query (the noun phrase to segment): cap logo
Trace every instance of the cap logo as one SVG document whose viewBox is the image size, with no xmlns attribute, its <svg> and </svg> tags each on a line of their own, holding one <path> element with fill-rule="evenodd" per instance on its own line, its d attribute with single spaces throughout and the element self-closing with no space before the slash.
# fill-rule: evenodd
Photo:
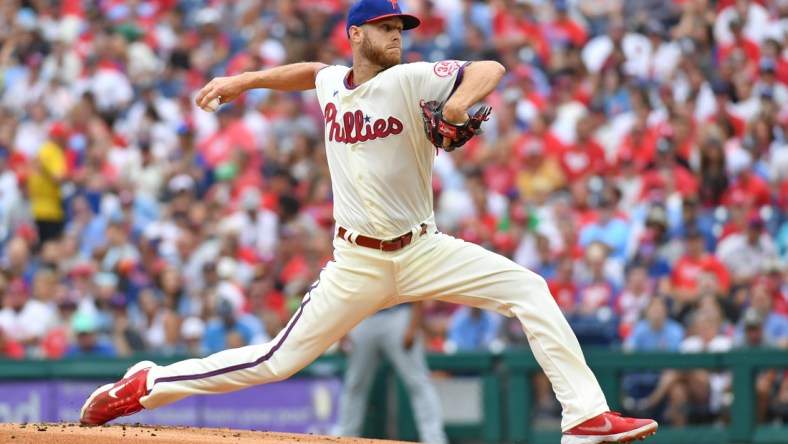
<svg viewBox="0 0 788 444">
<path fill-rule="evenodd" d="M 396 0 L 386 0 L 392 5 L 392 9 L 395 10 L 396 10 L 398 5 L 398 1 Z"/>
</svg>

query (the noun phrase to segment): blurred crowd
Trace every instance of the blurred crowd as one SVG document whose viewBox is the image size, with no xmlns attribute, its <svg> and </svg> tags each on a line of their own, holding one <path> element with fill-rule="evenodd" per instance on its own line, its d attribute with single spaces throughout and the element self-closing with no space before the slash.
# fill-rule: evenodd
<svg viewBox="0 0 788 444">
<path fill-rule="evenodd" d="M 202 356 L 225 348 L 266 342 L 282 328 L 332 251 L 332 197 L 323 141 L 323 117 L 314 94 L 255 90 L 209 114 L 194 107 L 195 92 L 212 78 L 304 60 L 350 65 L 344 18 L 350 0 L 4 0 L 0 10 L 0 356 L 33 358 L 144 353 Z M 735 347 L 788 347 L 788 0 L 399 0 L 401 8 L 422 18 L 422 26 L 404 35 L 404 61 L 496 59 L 508 69 L 504 81 L 488 100 L 495 110 L 482 135 L 454 153 L 437 155 L 434 179 L 436 217 L 442 231 L 485 246 L 544 276 L 567 318 L 584 346 L 621 347 L 627 350 L 725 351 Z M 631 409 L 662 408 L 675 424 L 721 410 L 730 382 L 723 373 L 634 375 L 626 381 Z M 433 352 L 527 346 L 520 324 L 487 312 L 430 301 L 424 326 Z M 763 375 L 762 419 L 788 413 L 788 378 L 775 370 Z M 687 411 L 686 400 L 700 400 L 704 412 Z M 697 394 L 698 377 L 711 389 Z"/>
</svg>

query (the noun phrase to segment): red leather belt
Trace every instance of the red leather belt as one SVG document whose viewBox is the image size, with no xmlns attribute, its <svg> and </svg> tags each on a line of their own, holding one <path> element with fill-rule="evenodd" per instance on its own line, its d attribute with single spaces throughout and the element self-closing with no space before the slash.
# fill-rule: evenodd
<svg viewBox="0 0 788 444">
<path fill-rule="evenodd" d="M 413 234 L 411 231 L 396 238 L 387 240 L 382 240 L 359 235 L 355 239 L 355 244 L 369 248 L 389 252 L 397 251 L 409 245 L 413 240 Z M 338 232 L 338 236 L 343 239 L 347 239 L 345 237 L 347 231 L 344 227 L 339 227 Z M 427 230 L 427 225 L 422 223 L 420 235 L 424 235 Z"/>
</svg>

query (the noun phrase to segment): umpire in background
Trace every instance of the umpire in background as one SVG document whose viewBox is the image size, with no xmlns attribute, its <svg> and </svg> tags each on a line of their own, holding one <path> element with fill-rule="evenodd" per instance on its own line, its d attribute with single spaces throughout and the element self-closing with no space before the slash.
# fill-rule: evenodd
<svg viewBox="0 0 788 444">
<path fill-rule="evenodd" d="M 344 386 L 339 409 L 339 436 L 360 437 L 361 435 L 369 393 L 381 356 L 385 356 L 395 368 L 397 374 L 404 382 L 412 404 L 416 423 L 421 441 L 430 444 L 444 444 L 448 442 L 445 434 L 439 398 L 430 378 L 430 372 L 426 361 L 424 340 L 421 330 L 423 315 L 423 302 L 399 305 L 380 311 L 362 321 L 347 335 L 344 348 L 348 353 L 348 364 L 345 374 Z"/>
</svg>

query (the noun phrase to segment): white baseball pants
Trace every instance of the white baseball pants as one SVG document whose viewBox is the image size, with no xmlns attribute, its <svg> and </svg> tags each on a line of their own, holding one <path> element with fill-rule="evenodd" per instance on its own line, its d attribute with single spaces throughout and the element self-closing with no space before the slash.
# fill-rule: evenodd
<svg viewBox="0 0 788 444">
<path fill-rule="evenodd" d="M 579 343 L 550 293 L 543 278 L 505 258 L 481 247 L 435 231 L 431 224 L 427 233 L 415 239 L 409 246 L 394 252 L 383 252 L 356 245 L 338 237 L 334 239 L 334 261 L 328 263 L 286 327 L 270 343 L 226 350 L 201 359 L 190 359 L 167 366 L 151 368 L 148 377 L 148 394 L 140 400 L 146 409 L 156 408 L 195 394 L 224 393 L 255 385 L 286 379 L 310 363 L 366 317 L 383 308 L 406 302 L 432 298 L 496 311 L 507 316 L 516 316 L 521 322 L 535 356 L 548 377 L 563 409 L 562 429 L 566 430 L 609 409 L 595 376 L 585 362 Z"/>
</svg>

